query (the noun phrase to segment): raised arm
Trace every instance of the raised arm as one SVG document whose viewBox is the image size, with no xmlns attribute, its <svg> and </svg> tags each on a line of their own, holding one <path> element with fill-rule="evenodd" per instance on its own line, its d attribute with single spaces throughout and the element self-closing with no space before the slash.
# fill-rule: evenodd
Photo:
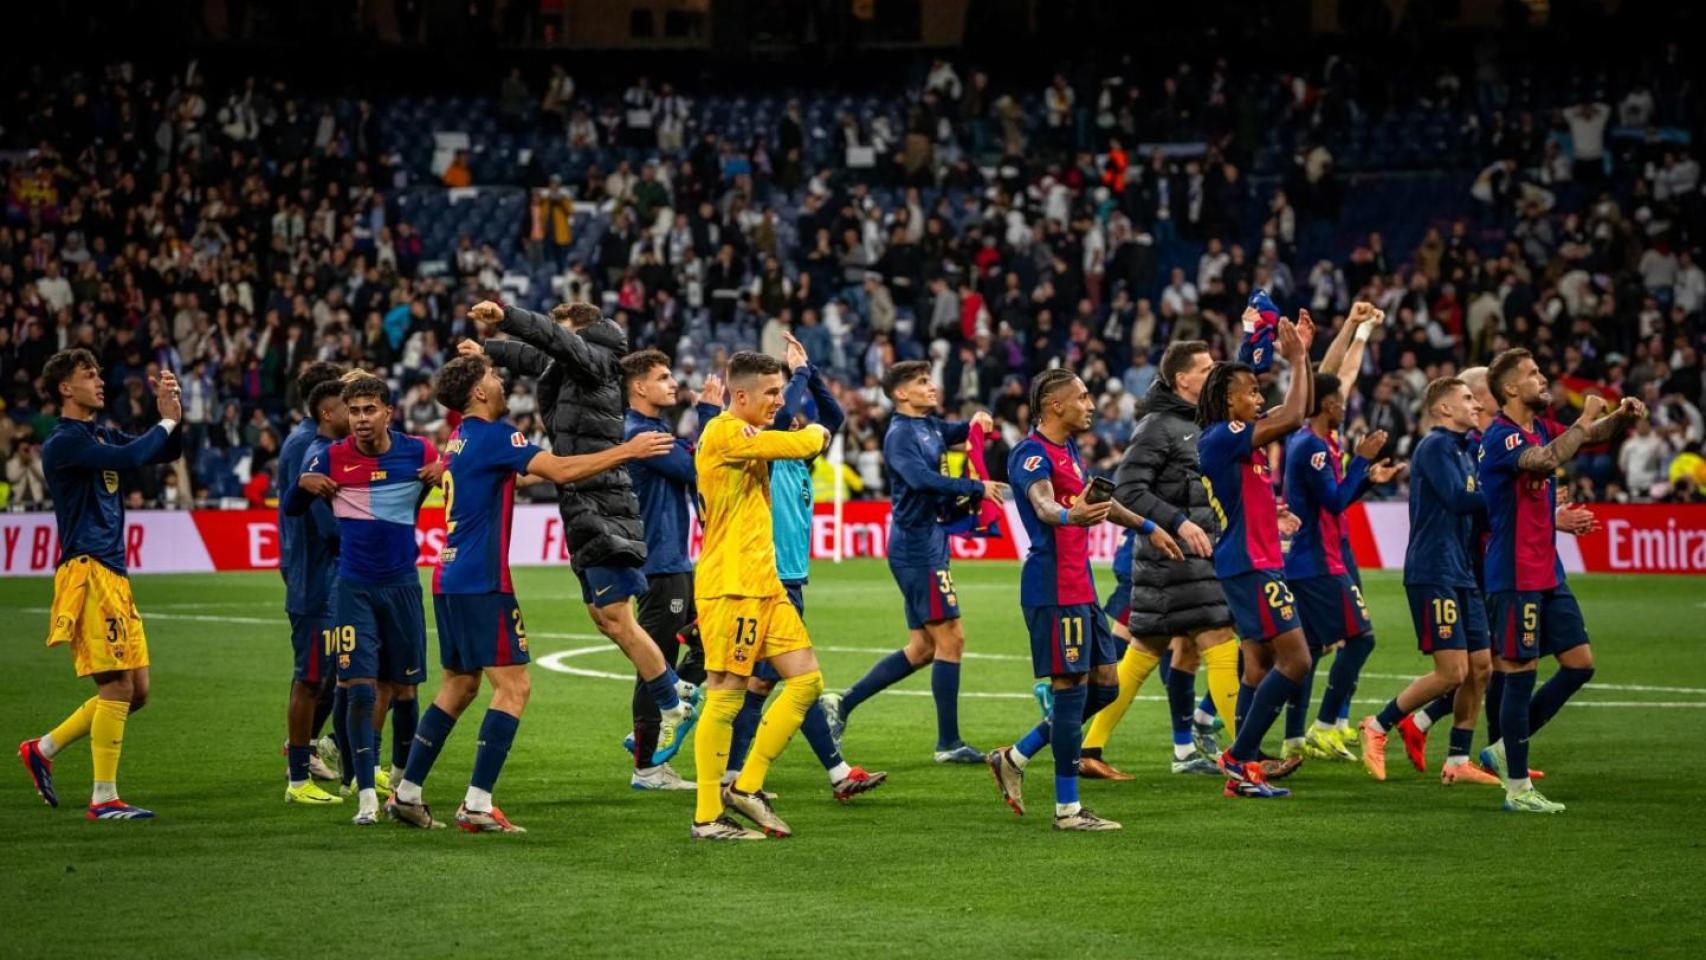
<svg viewBox="0 0 1706 960">
<path fill-rule="evenodd" d="M 771 429 L 778 430 L 786 430 L 791 427 L 794 416 L 803 409 L 805 401 L 809 395 L 809 382 L 812 372 L 808 363 L 794 369 L 790 378 L 784 389 L 783 401 L 772 422 Z"/>
<path fill-rule="evenodd" d="M 610 373 L 599 362 L 597 353 L 580 335 L 548 317 L 510 305 L 500 306 L 492 301 L 484 301 L 471 308 L 470 315 L 483 332 L 496 329 L 541 351 L 550 359 L 563 365 L 566 372 L 582 381 L 598 380 Z"/>
<path fill-rule="evenodd" d="M 818 424 L 810 424 L 798 431 L 763 430 L 741 431 L 721 448 L 720 453 L 730 460 L 806 460 L 820 453 L 830 441 L 828 431 Z"/>
<path fill-rule="evenodd" d="M 1604 398 L 1591 393 L 1585 399 L 1581 415 L 1571 426 L 1545 446 L 1525 448 L 1519 457 L 1516 467 L 1523 472 L 1550 475 L 1573 458 L 1582 446 L 1608 441 L 1623 427 L 1646 414 L 1646 409 L 1640 401 L 1633 398 L 1624 398 L 1617 410 L 1609 415 L 1601 416 L 1605 408 Z"/>
<path fill-rule="evenodd" d="M 1292 370 L 1291 380 L 1284 400 L 1280 407 L 1256 422 L 1252 443 L 1254 447 L 1261 447 L 1284 437 L 1302 425 L 1307 410 L 1313 379 L 1311 373 L 1308 352 L 1308 336 L 1289 320 L 1282 317 L 1278 326 L 1278 344 L 1280 350 L 1290 363 Z"/>
<path fill-rule="evenodd" d="M 98 442 L 93 435 L 81 436 L 70 432 L 52 438 L 55 456 L 64 456 L 66 464 L 90 469 L 119 470 L 134 469 L 152 462 L 166 450 L 172 434 L 178 431 L 174 428 L 169 434 L 164 424 L 157 424 L 127 442 L 118 444 Z"/>
<path fill-rule="evenodd" d="M 823 425 L 832 436 L 838 433 L 845 422 L 845 412 L 834 396 L 827 383 L 822 377 L 820 372 L 814 366 L 808 385 L 817 408 L 817 422 Z"/>
<path fill-rule="evenodd" d="M 1342 514 L 1367 487 L 1363 482 L 1370 462 L 1364 452 L 1371 447 L 1376 453 L 1387 438 L 1384 432 L 1376 431 L 1363 439 L 1358 446 L 1357 454 L 1347 467 L 1343 480 L 1336 479 L 1331 465 L 1327 461 L 1331 455 L 1323 448 L 1316 451 L 1306 469 L 1302 471 L 1306 482 L 1311 488 L 1315 501 L 1335 517 Z"/>
<path fill-rule="evenodd" d="M 936 464 L 927 460 L 910 430 L 898 430 L 890 433 L 884 444 L 884 459 L 892 470 L 910 487 L 953 496 L 983 496 L 987 490 L 987 483 L 973 479 L 950 477 L 941 473 Z"/>
</svg>

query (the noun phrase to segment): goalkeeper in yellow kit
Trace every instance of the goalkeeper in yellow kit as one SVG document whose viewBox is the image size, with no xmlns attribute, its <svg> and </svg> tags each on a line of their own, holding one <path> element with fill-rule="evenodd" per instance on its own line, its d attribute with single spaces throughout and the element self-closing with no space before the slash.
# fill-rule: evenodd
<svg viewBox="0 0 1706 960">
<path fill-rule="evenodd" d="M 809 459 L 825 450 L 829 431 L 814 423 L 798 431 L 766 431 L 783 402 L 786 367 L 770 355 L 742 351 L 731 357 L 725 379 L 732 405 L 704 428 L 695 455 L 703 544 L 694 581 L 707 672 L 705 705 L 695 735 L 697 799 L 691 837 L 712 840 L 754 840 L 791 835 L 790 827 L 775 814 L 762 788 L 765 776 L 823 690 L 823 679 L 803 621 L 787 597 L 777 572 L 771 519 L 770 460 Z M 768 661 L 785 683 L 778 700 L 765 715 L 738 780 L 726 787 L 719 786 L 728 764 L 734 721 L 743 703 L 747 679 L 760 661 Z M 745 829 L 726 815 L 729 807 L 754 822 L 763 832 Z"/>
</svg>

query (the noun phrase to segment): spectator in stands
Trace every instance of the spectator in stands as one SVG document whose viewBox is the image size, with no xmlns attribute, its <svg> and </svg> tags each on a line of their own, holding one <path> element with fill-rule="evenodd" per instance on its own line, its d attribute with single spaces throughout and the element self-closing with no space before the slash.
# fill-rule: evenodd
<svg viewBox="0 0 1706 960">
<path fill-rule="evenodd" d="M 469 159 L 467 150 L 457 150 L 452 160 L 442 175 L 442 181 L 446 187 L 455 188 L 463 188 L 471 185 L 473 179 L 471 170 L 469 166 Z"/>
<path fill-rule="evenodd" d="M 34 506 L 44 503 L 48 497 L 38 443 L 27 441 L 18 444 L 5 465 L 5 479 L 10 488 L 10 503 L 25 506 Z"/>
</svg>

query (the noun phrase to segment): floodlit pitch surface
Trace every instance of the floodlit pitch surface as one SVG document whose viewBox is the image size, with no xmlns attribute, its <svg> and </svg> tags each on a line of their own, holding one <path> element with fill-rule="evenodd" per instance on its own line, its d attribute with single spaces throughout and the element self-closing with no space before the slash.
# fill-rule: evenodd
<svg viewBox="0 0 1706 960">
<path fill-rule="evenodd" d="M 284 804 L 283 714 L 291 659 L 277 575 L 140 576 L 134 585 L 154 657 L 152 702 L 129 723 L 120 781 L 123 798 L 159 812 L 154 823 L 85 823 L 82 814 L 90 777 L 88 744 L 71 745 L 56 761 L 61 809 L 42 806 L 14 758 L 0 781 L 7 836 L 0 880 L 4 957 L 304 956 L 328 952 L 409 956 L 1085 956 L 1683 956 L 1697 938 L 1681 926 L 1705 907 L 1700 730 L 1706 719 L 1706 580 L 1677 577 L 1575 578 L 1595 647 L 1598 677 L 1533 744 L 1545 794 L 1570 806 L 1557 818 L 1504 814 L 1497 788 L 1438 784 L 1445 730 L 1434 731 L 1428 775 L 1414 773 L 1394 736 L 1386 784 L 1373 783 L 1358 765 L 1310 762 L 1287 783 L 1297 795 L 1272 803 L 1222 799 L 1219 779 L 1171 775 L 1162 683 L 1153 676 L 1106 753 L 1135 783 L 1086 783 L 1084 801 L 1126 825 L 1118 834 L 1064 835 L 1051 831 L 1052 769 L 1046 754 L 1031 767 L 1027 817 L 1010 814 L 983 767 L 932 764 L 934 714 L 925 670 L 860 708 L 848 728 L 847 760 L 891 775 L 888 786 L 848 805 L 836 804 L 811 753 L 798 737 L 769 779 L 794 839 L 714 846 L 687 840 L 693 794 L 631 792 L 619 741 L 627 728 L 630 692 L 621 655 L 592 630 L 568 570 L 517 570 L 535 663 L 533 696 L 496 795 L 525 837 L 351 827 L 352 805 L 311 809 Z M 984 749 L 1010 742 L 1037 719 L 1014 565 L 963 563 L 954 570 L 969 639 L 960 720 L 967 741 Z M 0 727 L 13 742 L 46 731 L 91 692 L 62 651 L 44 649 L 48 579 L 0 580 L 0 608 L 12 638 L 0 651 Z M 816 566 L 806 613 L 830 689 L 842 689 L 905 637 L 899 596 L 880 561 Z M 1396 574 L 1366 576 L 1379 644 L 1356 697 L 1360 718 L 1423 669 Z M 449 817 L 466 787 L 483 698 L 457 728 L 425 792 L 436 813 Z M 690 747 L 675 766 L 693 777 Z"/>
</svg>

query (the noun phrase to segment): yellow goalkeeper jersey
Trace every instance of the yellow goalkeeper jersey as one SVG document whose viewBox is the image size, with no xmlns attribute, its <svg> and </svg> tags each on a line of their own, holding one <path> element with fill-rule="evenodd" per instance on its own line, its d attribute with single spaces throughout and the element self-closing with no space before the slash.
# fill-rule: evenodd
<svg viewBox="0 0 1706 960">
<path fill-rule="evenodd" d="M 761 430 L 726 412 L 712 419 L 702 432 L 695 455 L 700 514 L 704 526 L 701 553 L 695 573 L 695 598 L 780 596 L 785 592 L 778 578 L 773 538 L 769 461 L 812 457 L 823 449 L 822 427 L 793 431 Z"/>
</svg>

